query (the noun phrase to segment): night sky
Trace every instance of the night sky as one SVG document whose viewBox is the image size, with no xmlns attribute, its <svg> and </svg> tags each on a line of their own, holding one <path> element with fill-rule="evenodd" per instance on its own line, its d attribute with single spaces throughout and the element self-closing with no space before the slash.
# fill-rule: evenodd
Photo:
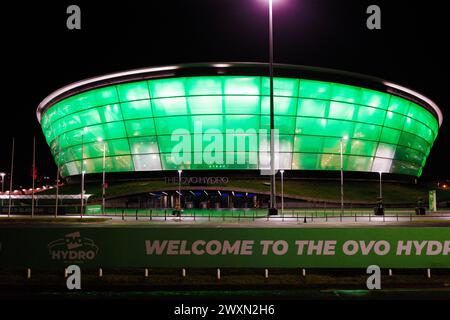
<svg viewBox="0 0 450 320">
<path fill-rule="evenodd" d="M 32 140 L 35 134 L 37 141 L 37 166 L 39 176 L 49 175 L 54 181 L 56 168 L 35 115 L 36 107 L 48 94 L 62 86 L 88 77 L 135 68 L 188 62 L 241 61 L 267 62 L 268 56 L 268 16 L 266 0 L 237 0 L 127 1 L 113 2 L 71 1 L 46 2 L 2 4 L 1 30 L 2 72 L 2 119 L 0 129 L 0 171 L 9 171 L 10 161 L 11 137 L 16 136 L 15 188 L 31 186 Z M 410 1 L 392 1 L 274 0 L 274 62 L 341 69 L 380 77 L 419 91 L 435 101 L 444 113 L 444 121 L 425 167 L 422 179 L 449 178 L 448 151 L 450 135 L 448 122 L 449 90 L 447 75 L 449 54 L 448 43 L 449 36 L 448 13 L 442 1 L 424 1 L 414 4 Z M 371 4 L 380 5 L 382 14 L 382 30 L 368 30 L 366 26 L 366 7 Z M 82 30 L 66 29 L 66 7 L 71 4 L 80 5 L 82 14 Z"/>
</svg>

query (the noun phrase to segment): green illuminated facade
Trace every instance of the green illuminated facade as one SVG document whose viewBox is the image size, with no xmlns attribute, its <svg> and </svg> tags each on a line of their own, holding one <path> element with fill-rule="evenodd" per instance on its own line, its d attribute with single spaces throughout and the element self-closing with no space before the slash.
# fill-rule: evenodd
<svg viewBox="0 0 450 320">
<path fill-rule="evenodd" d="M 258 134 L 260 128 L 269 131 L 269 78 L 263 75 L 245 74 L 241 74 L 175 75 L 138 79 L 112 81 L 82 89 L 41 105 L 38 114 L 44 134 L 56 161 L 60 164 L 63 176 L 79 175 L 83 169 L 87 173 L 101 173 L 103 168 L 103 148 L 106 147 L 106 172 L 154 171 L 183 169 L 190 170 L 263 169 L 269 166 L 269 154 L 267 148 L 262 148 L 269 136 Z M 300 76 L 277 76 L 274 81 L 275 126 L 279 133 L 278 167 L 287 170 L 340 170 L 340 139 L 343 143 L 343 169 L 349 171 L 385 172 L 420 176 L 440 125 L 439 117 L 420 103 L 386 91 L 331 81 L 323 81 Z M 178 164 L 173 161 L 173 151 L 179 143 L 179 133 L 188 133 L 193 146 L 198 138 L 204 151 L 213 140 L 207 136 L 221 131 L 225 138 L 216 145 L 215 152 L 224 152 L 223 162 L 193 161 L 202 157 L 194 154 L 199 151 L 192 148 L 189 162 Z M 225 136 L 229 129 L 247 132 L 245 143 L 236 143 L 231 153 Z"/>
</svg>

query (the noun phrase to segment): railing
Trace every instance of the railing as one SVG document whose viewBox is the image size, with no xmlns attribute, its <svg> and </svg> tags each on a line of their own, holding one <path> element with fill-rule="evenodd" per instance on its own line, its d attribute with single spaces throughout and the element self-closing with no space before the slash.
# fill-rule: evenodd
<svg viewBox="0 0 450 320">
<path fill-rule="evenodd" d="M 414 208 L 385 208 L 385 215 L 375 215 L 373 209 L 361 208 L 345 208 L 343 211 L 339 208 L 310 208 L 292 209 L 284 210 L 284 214 L 279 210 L 278 215 L 270 216 L 267 215 L 267 209 L 185 209 L 180 216 L 173 214 L 173 209 L 158 209 L 150 208 L 146 209 L 128 208 L 106 208 L 104 213 L 99 206 L 92 208 L 88 206 L 83 214 L 85 216 L 101 216 L 124 220 L 146 220 L 150 221 L 154 220 L 163 221 L 171 220 L 200 221 L 252 221 L 295 222 L 302 223 L 319 222 L 323 223 L 330 222 L 399 222 L 431 220 L 435 221 L 446 219 L 450 220 L 450 211 L 442 209 L 435 212 L 427 210 L 426 215 L 417 215 Z M 66 205 L 58 207 L 58 215 L 63 216 L 67 215 L 72 216 L 81 215 L 80 210 L 80 206 Z M 28 206 L 11 206 L 11 215 L 21 215 L 26 216 L 31 215 L 31 208 Z M 35 215 L 43 215 L 50 216 L 55 214 L 55 206 L 37 206 L 35 209 Z M 4 215 L 8 213 L 8 207 L 0 208 L 0 213 Z"/>
</svg>

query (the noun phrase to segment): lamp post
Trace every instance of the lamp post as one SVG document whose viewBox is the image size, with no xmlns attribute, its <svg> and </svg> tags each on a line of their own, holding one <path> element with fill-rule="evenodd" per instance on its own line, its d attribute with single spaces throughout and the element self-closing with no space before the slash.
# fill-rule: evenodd
<svg viewBox="0 0 450 320">
<path fill-rule="evenodd" d="M 178 183 L 178 200 L 179 208 L 181 211 L 181 176 L 182 170 L 178 170 L 178 178 L 179 176 Z"/>
<path fill-rule="evenodd" d="M 34 217 L 35 193 L 35 154 L 35 137 L 33 137 L 33 148 L 32 167 L 32 200 L 31 215 L 32 219 Z"/>
<path fill-rule="evenodd" d="M 106 162 L 106 144 L 101 137 L 97 139 L 99 142 L 103 142 L 103 151 L 102 170 L 102 213 L 104 216 L 105 212 L 105 208 L 106 200 L 105 202 L 106 186 L 105 176 Z"/>
<path fill-rule="evenodd" d="M 269 71 L 270 93 L 270 168 L 271 182 L 270 186 L 271 191 L 270 196 L 270 205 L 269 214 L 275 215 L 277 214 L 276 203 L 275 167 L 274 132 L 274 109 L 273 86 L 273 23 L 272 4 L 273 0 L 269 0 Z"/>
<path fill-rule="evenodd" d="M 379 171 L 379 197 L 381 200 L 382 196 L 382 173 L 383 172 Z"/>
<path fill-rule="evenodd" d="M 283 180 L 284 174 L 284 170 L 280 170 L 281 176 L 281 210 L 283 218 L 284 218 L 284 178 Z"/>
<path fill-rule="evenodd" d="M 11 162 L 10 181 L 9 198 L 8 213 L 8 217 L 10 217 L 11 211 L 12 200 L 11 196 L 12 192 L 13 182 L 14 162 L 15 148 L 15 137 L 13 137 L 12 142 L 12 149 Z"/>
<path fill-rule="evenodd" d="M 81 194 L 80 198 L 81 198 L 80 218 L 84 217 L 83 216 L 84 206 L 84 189 L 85 179 L 84 160 L 84 135 L 87 131 L 87 127 L 85 127 L 83 131 L 82 137 L 82 141 L 81 160 Z"/>
<path fill-rule="evenodd" d="M 344 141 L 348 140 L 348 136 L 343 136 L 340 140 L 340 171 L 341 189 L 341 221 L 344 208 L 344 198 L 343 179 L 343 141 L 346 140 Z"/>
<path fill-rule="evenodd" d="M 56 181 L 56 192 L 55 211 L 55 218 L 56 218 L 58 214 L 59 198 L 59 191 L 60 173 L 61 169 L 60 165 L 61 159 L 61 149 L 60 136 L 58 136 L 58 160 L 57 164 Z"/>
<path fill-rule="evenodd" d="M 4 178 L 6 174 L 7 173 L 2 173 L 4 172 L 0 173 L 2 186 L 2 195 L 3 197 L 4 192 Z M 4 202 L 2 201 L 4 201 L 2 197 L 2 199 L 1 201 L 2 209 L 3 209 Z"/>
</svg>

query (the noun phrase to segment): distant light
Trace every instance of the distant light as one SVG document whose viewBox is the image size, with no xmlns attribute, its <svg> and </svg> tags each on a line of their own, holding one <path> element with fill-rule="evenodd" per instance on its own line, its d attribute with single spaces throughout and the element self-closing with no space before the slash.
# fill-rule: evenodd
<svg viewBox="0 0 450 320">
<path fill-rule="evenodd" d="M 348 140 L 349 139 L 348 135 L 345 135 L 341 138 L 344 140 Z"/>
<path fill-rule="evenodd" d="M 213 67 L 220 68 L 230 67 L 232 65 L 228 64 L 222 64 L 218 63 L 220 64 L 213 64 Z"/>
<path fill-rule="evenodd" d="M 283 174 L 284 172 L 283 168 L 281 171 L 280 169 L 280 173 Z"/>
<path fill-rule="evenodd" d="M 102 139 L 104 138 L 101 137 L 97 138 L 98 143 L 99 142 L 102 142 L 104 140 Z"/>
<path fill-rule="evenodd" d="M 182 172 L 182 170 L 178 170 L 178 173 L 181 174 Z"/>
</svg>

